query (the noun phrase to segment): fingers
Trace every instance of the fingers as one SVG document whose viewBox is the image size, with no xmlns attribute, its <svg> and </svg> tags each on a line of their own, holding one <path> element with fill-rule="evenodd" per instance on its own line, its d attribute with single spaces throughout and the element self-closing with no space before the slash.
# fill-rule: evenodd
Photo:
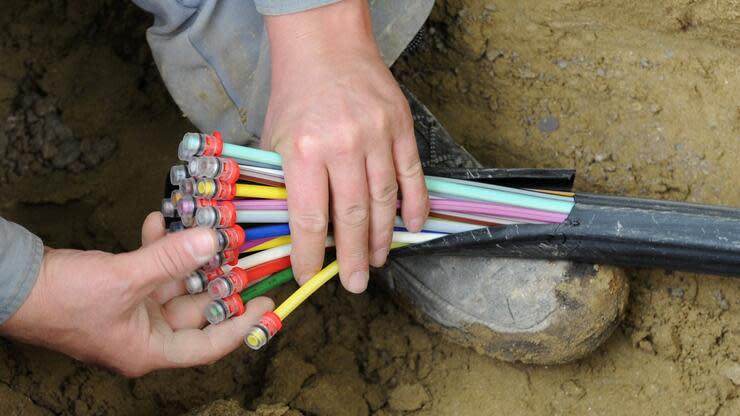
<svg viewBox="0 0 740 416">
<path fill-rule="evenodd" d="M 134 284 L 135 288 L 148 294 L 156 287 L 169 282 L 181 280 L 184 276 L 207 262 L 217 251 L 217 240 L 214 230 L 203 228 L 194 228 L 180 232 L 167 235 L 150 244 L 135 251 L 114 256 L 111 266 L 117 271 L 119 276 L 125 276 Z"/>
<path fill-rule="evenodd" d="M 160 212 L 151 212 L 146 218 L 142 227 L 142 245 L 146 246 L 167 235 L 164 223 L 164 218 Z M 183 282 L 179 280 L 163 284 L 154 291 L 151 296 L 154 301 L 163 304 L 176 297 L 185 294 L 186 290 Z"/>
<path fill-rule="evenodd" d="M 402 217 L 407 229 L 412 232 L 417 232 L 421 230 L 429 211 L 429 201 L 420 160 L 413 130 L 413 125 L 409 116 L 409 125 L 403 128 L 399 137 L 393 141 L 393 153 L 397 179 L 401 190 L 402 198 Z"/>
<path fill-rule="evenodd" d="M 385 263 L 391 244 L 397 204 L 398 188 L 392 156 L 389 149 L 378 150 L 369 155 L 366 163 L 367 167 L 367 175 L 370 198 L 370 232 L 369 241 L 370 263 L 375 267 L 380 267 Z"/>
<path fill-rule="evenodd" d="M 325 242 L 328 226 L 328 206 L 329 198 L 327 173 L 323 162 L 310 159 L 308 151 L 298 151 L 291 155 L 284 165 L 284 169 L 288 194 L 288 207 L 292 246 L 291 263 L 298 283 L 302 284 L 322 268 L 325 249 Z"/>
<path fill-rule="evenodd" d="M 354 293 L 361 293 L 366 289 L 369 277 L 368 246 L 369 216 L 369 204 L 368 185 L 364 159 L 361 153 L 356 155 L 349 152 L 348 156 L 335 161 L 329 173 L 329 178 L 332 195 L 332 211 L 333 233 L 336 244 L 337 256 L 340 269 L 340 278 L 345 289 Z"/>
<path fill-rule="evenodd" d="M 164 218 L 160 212 L 150 212 L 146 218 L 142 226 L 142 245 L 145 246 L 165 236 L 166 234 Z"/>
<path fill-rule="evenodd" d="M 208 292 L 195 295 L 187 295 L 175 297 L 162 306 L 163 315 L 166 320 L 174 330 L 190 328 L 202 328 L 206 323 L 206 319 L 204 315 L 204 310 L 208 304 L 212 300 Z"/>
<path fill-rule="evenodd" d="M 160 341 L 165 345 L 160 347 L 164 355 L 160 367 L 187 367 L 212 363 L 229 353 L 241 345 L 243 337 L 252 325 L 256 324 L 262 315 L 267 311 L 272 309 L 274 305 L 270 299 L 265 297 L 259 297 L 247 303 L 245 313 L 241 316 L 230 319 L 217 325 L 210 325 L 203 330 L 195 329 L 180 329 Z"/>
</svg>

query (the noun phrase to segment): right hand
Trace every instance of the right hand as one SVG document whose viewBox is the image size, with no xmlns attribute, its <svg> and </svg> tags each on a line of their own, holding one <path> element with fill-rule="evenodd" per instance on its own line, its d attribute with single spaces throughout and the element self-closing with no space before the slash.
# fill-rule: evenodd
<svg viewBox="0 0 740 416">
<path fill-rule="evenodd" d="M 368 283 L 369 265 L 383 266 L 390 248 L 396 212 L 398 186 L 403 193 L 402 216 L 409 231 L 420 232 L 428 212 L 428 198 L 414 135 L 413 122 L 408 103 L 382 58 L 373 37 L 366 0 L 346 0 L 297 14 L 266 17 L 272 52 L 272 89 L 263 135 L 263 147 L 276 150 L 282 155 L 287 188 L 293 250 L 291 260 L 300 285 L 321 269 L 330 208 L 342 285 L 354 294 L 364 291 Z"/>
</svg>

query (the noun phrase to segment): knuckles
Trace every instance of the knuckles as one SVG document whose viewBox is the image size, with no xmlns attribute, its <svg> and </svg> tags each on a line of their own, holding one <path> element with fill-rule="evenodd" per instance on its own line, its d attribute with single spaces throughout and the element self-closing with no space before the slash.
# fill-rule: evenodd
<svg viewBox="0 0 740 416">
<path fill-rule="evenodd" d="M 328 219 L 326 214 L 322 213 L 313 213 L 301 212 L 291 218 L 291 227 L 294 227 L 301 231 L 309 233 L 322 233 L 326 232 L 328 225 Z"/>
<path fill-rule="evenodd" d="M 369 215 L 369 211 L 367 206 L 359 205 L 352 205 L 345 208 L 338 209 L 335 215 L 337 220 L 338 221 L 346 225 L 352 226 L 356 226 L 361 225 L 367 222 Z"/>
</svg>

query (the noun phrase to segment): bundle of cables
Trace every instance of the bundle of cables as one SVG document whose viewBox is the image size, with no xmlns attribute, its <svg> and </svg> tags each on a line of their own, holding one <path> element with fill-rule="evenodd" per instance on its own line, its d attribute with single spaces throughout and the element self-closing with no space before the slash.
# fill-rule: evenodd
<svg viewBox="0 0 740 416">
<path fill-rule="evenodd" d="M 212 134 L 186 133 L 179 146 L 178 157 L 187 164 L 172 166 L 169 180 L 178 187 L 162 204 L 162 213 L 167 217 L 179 217 L 179 221 L 170 224 L 170 232 L 194 226 L 213 227 L 219 236 L 220 252 L 203 267 L 186 278 L 186 288 L 191 295 L 207 290 L 214 300 L 206 307 L 205 316 L 212 325 L 244 313 L 246 302 L 292 280 L 293 276 L 290 260 L 291 242 L 281 157 L 277 153 L 226 143 L 216 131 Z M 513 188 L 446 178 L 426 176 L 425 181 L 430 194 L 430 216 L 420 233 L 409 233 L 398 216 L 391 249 L 426 242 L 450 234 L 507 224 L 555 224 L 564 222 L 574 206 L 573 194 Z M 260 349 L 281 329 L 283 320 L 314 292 L 338 273 L 337 261 L 330 261 L 325 267 L 298 289 L 272 312 L 268 312 L 245 336 L 245 343 L 252 349 Z M 325 242 L 327 249 L 334 245 L 331 231 Z"/>
</svg>

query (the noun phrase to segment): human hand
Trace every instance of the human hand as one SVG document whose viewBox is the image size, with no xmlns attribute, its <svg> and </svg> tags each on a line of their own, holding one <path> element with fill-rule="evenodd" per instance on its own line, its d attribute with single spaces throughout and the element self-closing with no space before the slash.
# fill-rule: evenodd
<svg viewBox="0 0 740 416">
<path fill-rule="evenodd" d="M 373 37 L 366 0 L 345 0 L 335 4 L 296 14 L 265 17 L 271 44 L 272 74 L 272 90 L 264 128 L 262 146 L 282 154 L 287 191 L 293 249 L 291 259 L 299 283 L 303 283 L 321 268 L 327 231 L 330 195 L 333 227 L 342 284 L 349 291 L 359 293 L 366 289 L 368 278 L 368 265 L 379 266 L 384 265 L 390 246 L 395 218 L 398 187 L 403 193 L 402 216 L 409 231 L 420 231 L 428 213 L 428 198 L 414 135 L 412 118 L 407 101 L 383 60 Z"/>
<path fill-rule="evenodd" d="M 59 351 L 83 361 L 98 363 L 128 376 L 139 376 L 159 368 L 187 367 L 212 363 L 233 350 L 240 344 L 243 336 L 273 304 L 268 298 L 257 298 L 248 303 L 245 314 L 214 326 L 207 326 L 202 312 L 210 299 L 207 293 L 192 296 L 186 295 L 182 277 L 203 264 L 215 254 L 217 249 L 215 233 L 211 229 L 197 228 L 166 235 L 161 214 L 153 213 L 146 218 L 142 230 L 142 248 L 132 252 L 116 255 L 104 252 L 52 249 L 46 251 L 37 281 L 28 298 L 18 311 L 0 327 L 0 335 Z"/>
</svg>

